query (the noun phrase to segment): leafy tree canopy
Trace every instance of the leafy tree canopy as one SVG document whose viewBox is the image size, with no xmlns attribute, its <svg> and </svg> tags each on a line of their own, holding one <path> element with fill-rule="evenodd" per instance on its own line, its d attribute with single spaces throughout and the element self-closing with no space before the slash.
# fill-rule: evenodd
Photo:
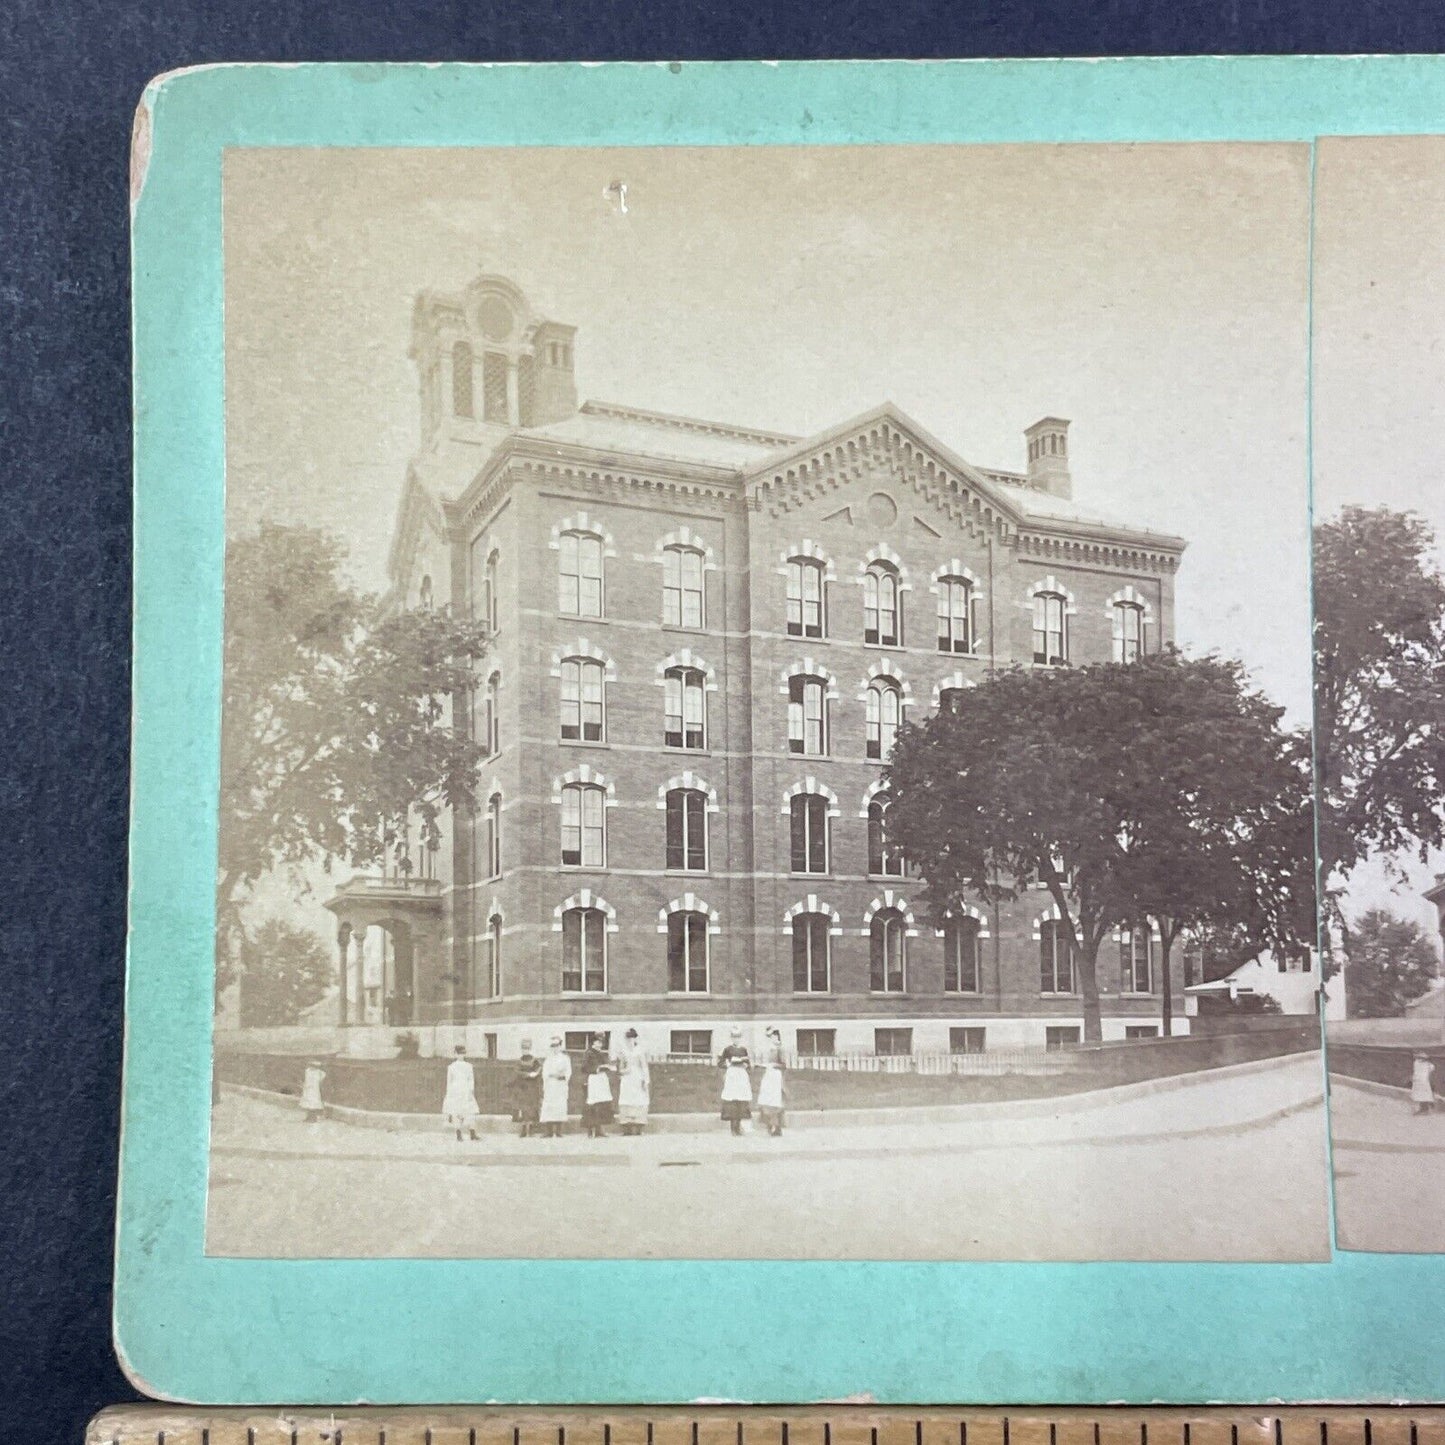
<svg viewBox="0 0 1445 1445">
<path fill-rule="evenodd" d="M 341 860 L 363 867 L 384 859 L 408 870 L 413 846 L 436 847 L 442 809 L 470 803 L 484 751 L 470 739 L 467 722 L 476 664 L 488 644 L 483 624 L 445 611 L 398 612 L 351 588 L 340 575 L 344 554 L 339 542 L 314 528 L 265 524 L 231 540 L 227 546 L 218 869 L 218 986 L 224 986 L 235 951 L 232 932 L 241 927 L 240 908 L 256 881 L 274 869 Z"/>
<path fill-rule="evenodd" d="M 1073 928 L 1087 1039 L 1101 1036 L 1096 963 L 1100 944 L 1112 929 L 1154 919 L 1170 942 L 1183 929 L 1223 917 L 1257 932 L 1263 942 L 1314 932 L 1308 782 L 1302 742 L 1279 731 L 1280 710 L 1246 687 L 1239 664 L 1213 657 L 1189 660 L 1173 650 L 1131 662 L 1055 670 L 1009 670 L 956 695 L 953 707 L 900 732 L 888 772 L 888 831 L 922 873 L 934 916 L 974 895 L 993 902 L 1016 896 L 1030 877 L 1042 879 Z M 1303 904 L 1291 894 L 1296 882 L 1307 891 Z"/>
<path fill-rule="evenodd" d="M 298 927 L 282 919 L 271 918 L 262 922 L 247 938 L 239 980 L 240 1023 L 244 1027 L 291 1025 L 299 1022 L 305 1010 L 322 1000 L 335 974 L 335 961 L 331 951 L 311 930 Z"/>
<path fill-rule="evenodd" d="M 1352 868 L 1371 853 L 1393 854 L 1409 848 L 1421 856 L 1445 843 L 1445 581 L 1429 557 L 1435 539 L 1429 527 L 1414 514 L 1351 507 L 1316 527 L 1314 541 L 1314 641 L 1316 762 L 1319 802 L 1319 849 L 1321 880 L 1326 889 L 1337 888 Z"/>
<path fill-rule="evenodd" d="M 1349 931 L 1346 1000 L 1350 1017 L 1389 1017 L 1404 1014 L 1407 1005 L 1427 992 L 1441 972 L 1434 946 L 1416 922 L 1401 918 L 1379 909 L 1371 909 L 1361 916 Z"/>
</svg>

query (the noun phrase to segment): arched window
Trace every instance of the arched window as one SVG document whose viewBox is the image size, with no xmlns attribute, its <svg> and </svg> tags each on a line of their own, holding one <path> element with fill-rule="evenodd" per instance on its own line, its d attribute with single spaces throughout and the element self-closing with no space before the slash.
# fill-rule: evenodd
<svg viewBox="0 0 1445 1445">
<path fill-rule="evenodd" d="M 938 650 L 950 653 L 973 653 L 976 645 L 976 629 L 974 612 L 976 601 L 972 584 L 965 578 L 954 576 L 943 576 L 937 582 L 938 612 Z"/>
<path fill-rule="evenodd" d="M 599 869 L 605 866 L 605 793 L 602 787 L 590 784 L 571 783 L 564 786 L 561 793 L 561 861 L 563 866 Z"/>
<path fill-rule="evenodd" d="M 700 669 L 678 666 L 667 669 L 664 675 L 664 694 L 665 710 L 664 743 L 671 748 L 705 749 L 705 675 Z"/>
<path fill-rule="evenodd" d="M 569 531 L 561 534 L 559 541 L 559 612 L 565 615 L 588 618 L 601 618 L 603 610 L 603 540 L 598 534 L 580 531 Z"/>
<path fill-rule="evenodd" d="M 791 872 L 822 874 L 828 872 L 828 799 L 821 794 L 801 793 L 795 795 L 790 801 Z"/>
<path fill-rule="evenodd" d="M 484 856 L 485 878 L 492 879 L 499 877 L 502 871 L 501 854 L 501 817 L 502 799 L 499 793 L 493 793 L 489 799 L 486 812 L 484 839 Z"/>
<path fill-rule="evenodd" d="M 485 422 L 504 425 L 509 422 L 508 389 L 507 377 L 508 363 L 505 354 L 487 351 L 483 357 L 483 414 Z"/>
<path fill-rule="evenodd" d="M 499 557 L 497 551 L 493 549 L 487 558 L 484 581 L 485 591 L 485 611 L 483 615 L 489 632 L 495 633 L 498 629 L 499 604 L 498 597 L 498 579 Z"/>
<path fill-rule="evenodd" d="M 906 944 L 905 919 L 897 908 L 884 908 L 876 914 L 870 923 L 870 990 L 874 992 L 904 992 L 906 987 Z"/>
<path fill-rule="evenodd" d="M 707 871 L 706 821 L 707 796 L 702 791 L 690 788 L 675 788 L 667 792 L 665 802 L 666 832 L 666 867 L 670 870 Z"/>
<path fill-rule="evenodd" d="M 667 920 L 667 946 L 668 990 L 672 992 L 703 993 L 708 992 L 708 916 L 703 912 L 679 910 L 669 914 Z"/>
<path fill-rule="evenodd" d="M 500 673 L 494 671 L 487 680 L 477 715 L 475 742 L 487 751 L 487 756 L 495 756 L 500 750 Z"/>
<path fill-rule="evenodd" d="M 419 587 L 419 606 L 421 610 L 429 612 L 434 609 L 434 590 L 431 575 L 424 575 L 421 579 Z"/>
<path fill-rule="evenodd" d="M 1112 606 L 1113 661 L 1125 663 L 1139 659 L 1145 650 L 1144 643 L 1145 629 L 1143 608 L 1136 603 L 1120 602 Z"/>
<path fill-rule="evenodd" d="M 945 919 L 944 934 L 944 992 L 977 993 L 981 991 L 981 923 L 971 915 L 950 915 Z"/>
<path fill-rule="evenodd" d="M 1058 919 L 1044 919 L 1039 926 L 1040 956 L 1040 992 L 1047 994 L 1069 994 L 1075 992 L 1073 948 L 1072 936 L 1067 923 Z"/>
<path fill-rule="evenodd" d="M 902 639 L 901 597 L 898 572 L 891 564 L 879 561 L 870 564 L 864 576 L 865 642 L 889 646 L 899 646 Z"/>
<path fill-rule="evenodd" d="M 940 688 L 939 695 L 939 708 L 940 712 L 956 713 L 961 709 L 967 689 L 959 687 Z"/>
<path fill-rule="evenodd" d="M 1033 596 L 1033 661 L 1038 664 L 1065 665 L 1068 661 L 1068 646 L 1066 600 L 1061 594 L 1041 591 Z"/>
<path fill-rule="evenodd" d="M 565 658 L 560 664 L 560 737 L 567 741 L 601 742 L 604 738 L 605 710 L 605 668 L 603 662 L 590 658 Z"/>
<path fill-rule="evenodd" d="M 825 680 L 817 675 L 793 675 L 789 680 L 788 727 L 789 749 L 791 753 L 813 756 L 826 755 L 828 744 L 828 713 Z"/>
<path fill-rule="evenodd" d="M 1150 994 L 1153 990 L 1152 931 L 1147 927 L 1141 926 L 1120 932 L 1121 990 L 1127 994 Z"/>
<path fill-rule="evenodd" d="M 867 715 L 866 756 L 870 759 L 881 760 L 887 758 L 893 747 L 903 712 L 902 692 L 897 683 L 890 678 L 877 678 L 869 685 L 866 700 Z"/>
<path fill-rule="evenodd" d="M 694 548 L 671 544 L 663 552 L 663 621 L 665 625 L 699 629 L 704 626 L 704 558 L 702 552 Z"/>
<path fill-rule="evenodd" d="M 563 993 L 606 993 L 606 916 L 600 908 L 579 907 L 566 910 L 562 915 L 563 955 L 561 986 Z"/>
<path fill-rule="evenodd" d="M 786 630 L 788 635 L 815 638 L 823 637 L 825 630 L 825 569 L 821 561 L 805 557 L 793 557 L 787 561 L 787 607 Z"/>
<path fill-rule="evenodd" d="M 471 418 L 474 414 L 473 374 L 473 356 L 471 348 L 467 342 L 458 340 L 452 348 L 452 389 L 453 411 L 457 417 Z"/>
<path fill-rule="evenodd" d="M 793 990 L 797 993 L 827 993 L 830 989 L 830 951 L 829 934 L 831 919 L 824 913 L 813 912 L 796 915 L 792 921 Z"/>
<path fill-rule="evenodd" d="M 488 963 L 486 984 L 489 998 L 500 997 L 502 992 L 502 943 L 503 919 L 499 914 L 493 913 L 488 920 Z"/>
<path fill-rule="evenodd" d="M 885 816 L 889 805 L 887 798 L 876 796 L 868 803 L 868 870 L 870 875 L 883 876 L 903 876 L 906 871 L 906 861 L 900 848 L 887 839 Z"/>
</svg>

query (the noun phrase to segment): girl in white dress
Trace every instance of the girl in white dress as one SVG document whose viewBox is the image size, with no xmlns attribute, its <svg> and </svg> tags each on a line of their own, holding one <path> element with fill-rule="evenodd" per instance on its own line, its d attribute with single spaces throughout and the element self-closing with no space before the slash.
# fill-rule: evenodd
<svg viewBox="0 0 1445 1445">
<path fill-rule="evenodd" d="M 542 1089 L 539 1122 L 546 1136 L 555 1138 L 560 1137 L 568 1116 L 568 1092 L 572 1071 L 571 1061 L 564 1049 L 564 1041 L 561 1035 L 554 1035 L 550 1042 L 550 1048 L 542 1068 Z"/>
<path fill-rule="evenodd" d="M 638 1032 L 635 1028 L 628 1028 L 623 1047 L 616 1062 L 620 1073 L 616 1118 L 624 1134 L 639 1135 L 645 1130 L 650 1103 L 650 1071 L 645 1052 L 640 1044 Z"/>
<path fill-rule="evenodd" d="M 1411 1097 L 1415 1114 L 1427 1114 L 1434 1111 L 1434 1095 L 1433 1084 L 1434 1064 L 1425 1053 L 1416 1053 L 1413 1059 L 1411 1089 Z"/>
<path fill-rule="evenodd" d="M 442 1108 L 447 1124 L 454 1128 L 457 1141 L 461 1142 L 464 1128 L 472 1141 L 478 1140 L 476 1126 L 480 1110 L 476 1097 L 474 1068 L 465 1056 L 465 1044 L 456 1044 L 455 1049 L 456 1056 L 447 1068 L 446 1087 Z"/>
<path fill-rule="evenodd" d="M 317 1060 L 310 1060 L 304 1070 L 302 1086 L 299 1103 L 304 1115 L 304 1123 L 314 1123 L 321 1119 L 325 1108 L 321 1093 L 321 1086 L 326 1074 Z"/>
<path fill-rule="evenodd" d="M 767 1031 L 767 1043 L 763 1053 L 764 1074 L 758 1088 L 757 1101 L 760 1119 L 772 1137 L 779 1137 L 783 1131 L 784 1117 L 784 1069 L 780 1029 L 770 1026 Z"/>
</svg>

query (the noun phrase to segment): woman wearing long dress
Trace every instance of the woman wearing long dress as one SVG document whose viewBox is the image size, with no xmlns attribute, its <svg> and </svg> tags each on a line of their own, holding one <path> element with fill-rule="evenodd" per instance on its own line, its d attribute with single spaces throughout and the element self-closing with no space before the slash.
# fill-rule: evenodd
<svg viewBox="0 0 1445 1445">
<path fill-rule="evenodd" d="M 771 1026 L 767 1031 L 767 1040 L 762 1059 L 764 1071 L 757 1093 L 757 1102 L 760 1119 L 772 1137 L 779 1137 L 783 1131 L 784 1117 L 784 1068 L 780 1029 Z"/>
<path fill-rule="evenodd" d="M 325 1107 L 321 1092 L 321 1086 L 326 1074 L 317 1060 L 310 1060 L 304 1070 L 302 1086 L 299 1103 L 304 1115 L 304 1122 L 311 1123 L 319 1121 L 323 1116 Z"/>
<path fill-rule="evenodd" d="M 719 1055 L 719 1064 L 723 1071 L 723 1082 L 721 1096 L 721 1117 L 729 1123 L 731 1132 L 734 1136 L 742 1134 L 742 1122 L 751 1117 L 752 1091 L 750 1072 L 751 1055 L 742 1041 L 742 1028 L 735 1026 L 730 1030 L 730 1042 Z"/>
<path fill-rule="evenodd" d="M 528 1137 L 539 1122 L 543 1062 L 531 1052 L 532 1042 L 529 1037 L 520 1040 L 521 1051 L 513 1080 L 512 1093 L 513 1117 L 518 1126 L 521 1137 Z"/>
<path fill-rule="evenodd" d="M 462 1141 L 464 1128 L 473 1142 L 479 1138 L 476 1128 L 480 1111 L 475 1090 L 475 1075 L 473 1067 L 465 1056 L 465 1044 L 456 1044 L 455 1057 L 447 1069 L 445 1091 L 442 1110 L 448 1125 L 454 1128 L 457 1141 Z"/>
<path fill-rule="evenodd" d="M 572 1070 L 571 1060 L 565 1051 L 562 1035 L 554 1035 L 550 1042 L 549 1052 L 542 1066 L 542 1081 L 539 1122 L 548 1137 L 559 1138 L 568 1116 L 568 1093 Z"/>
<path fill-rule="evenodd" d="M 1433 1084 L 1434 1064 L 1425 1053 L 1415 1053 L 1412 1066 L 1411 1098 L 1415 1114 L 1427 1114 L 1434 1111 L 1434 1095 Z"/>
<path fill-rule="evenodd" d="M 583 1121 L 590 1137 L 604 1138 L 606 1124 L 611 1121 L 613 1110 L 613 1096 L 610 1070 L 611 1064 L 606 1045 L 606 1036 L 600 1032 L 594 1034 L 583 1060 L 583 1076 L 586 1088 Z"/>
<path fill-rule="evenodd" d="M 650 1103 L 650 1072 L 648 1062 L 635 1028 L 628 1028 L 623 1047 L 618 1057 L 619 1078 L 617 1120 L 624 1134 L 639 1135 L 645 1130 Z"/>
</svg>

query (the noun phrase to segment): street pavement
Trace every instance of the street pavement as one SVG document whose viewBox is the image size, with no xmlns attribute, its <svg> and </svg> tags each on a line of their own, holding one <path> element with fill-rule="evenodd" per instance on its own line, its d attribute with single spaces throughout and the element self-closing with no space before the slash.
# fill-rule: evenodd
<svg viewBox="0 0 1445 1445">
<path fill-rule="evenodd" d="M 209 1253 L 271 1257 L 507 1257 L 1306 1260 L 1326 1257 L 1328 1241 L 1324 1116 L 1318 1058 L 1296 1055 L 1264 1069 L 1165 1082 L 1148 1095 L 1100 1093 L 1087 1108 L 1044 1100 L 1026 1117 L 919 1121 L 903 1109 L 892 1123 L 812 1124 L 774 1139 L 761 1132 L 734 1139 L 723 1124 L 706 1133 L 549 1140 L 485 1134 L 476 1142 L 417 1128 L 382 1130 L 329 1120 L 307 1126 L 295 1107 L 228 1093 L 214 1111 L 207 1245 Z"/>
<path fill-rule="evenodd" d="M 1387 1095 L 1360 1087 L 1338 1074 L 1331 1078 L 1331 1119 L 1338 1242 L 1341 1248 L 1391 1252 L 1445 1252 L 1445 1110 L 1416 1116 L 1404 1090 Z"/>
</svg>

